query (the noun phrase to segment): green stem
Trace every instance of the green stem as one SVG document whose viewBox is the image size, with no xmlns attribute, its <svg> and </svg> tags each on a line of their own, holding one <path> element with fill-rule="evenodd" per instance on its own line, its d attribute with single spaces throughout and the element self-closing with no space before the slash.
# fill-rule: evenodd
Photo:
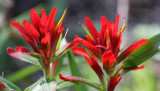
<svg viewBox="0 0 160 91">
<path fill-rule="evenodd" d="M 103 79 L 101 83 L 102 83 L 103 88 L 104 89 L 100 91 L 106 91 L 107 87 L 105 86 L 107 86 L 105 76 L 103 75 L 102 79 L 103 77 Z"/>
<path fill-rule="evenodd" d="M 47 83 L 48 82 L 50 81 L 50 63 L 49 65 L 47 64 L 44 69 L 44 72 Z"/>
<path fill-rule="evenodd" d="M 123 66 L 123 64 L 121 64 L 115 73 L 114 72 L 113 78 L 117 75 L 122 68 Z"/>
</svg>

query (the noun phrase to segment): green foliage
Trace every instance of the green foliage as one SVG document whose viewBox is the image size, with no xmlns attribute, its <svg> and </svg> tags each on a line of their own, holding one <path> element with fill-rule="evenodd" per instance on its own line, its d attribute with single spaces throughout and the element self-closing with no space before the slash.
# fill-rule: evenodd
<svg viewBox="0 0 160 91">
<path fill-rule="evenodd" d="M 33 65 L 31 66 L 29 66 L 12 74 L 6 77 L 6 79 L 12 82 L 16 82 L 25 78 L 29 76 L 35 72 L 41 69 L 39 69 L 39 68 Z"/>
<path fill-rule="evenodd" d="M 148 42 L 139 48 L 130 55 L 129 56 L 125 61 L 124 64 L 123 68 L 129 68 L 136 67 L 147 60 L 148 59 L 152 57 L 154 55 L 160 51 L 159 49 L 160 43 L 160 34 L 158 34 L 154 36 L 149 39 L 148 38 Z"/>
<path fill-rule="evenodd" d="M 72 75 L 73 76 L 75 76 L 82 77 L 82 76 L 78 67 L 75 61 L 75 59 L 72 52 L 70 51 L 67 52 L 67 53 L 70 67 Z M 81 83 L 78 85 L 74 85 L 75 91 L 87 91 L 87 89 L 85 85 Z"/>
</svg>

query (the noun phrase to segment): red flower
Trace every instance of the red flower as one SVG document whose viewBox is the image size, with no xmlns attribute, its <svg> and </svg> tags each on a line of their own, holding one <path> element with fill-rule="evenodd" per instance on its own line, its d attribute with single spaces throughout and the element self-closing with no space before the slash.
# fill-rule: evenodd
<svg viewBox="0 0 160 91">
<path fill-rule="evenodd" d="M 79 41 L 89 50 L 88 52 L 94 57 L 95 61 L 99 62 L 103 64 L 103 68 L 106 72 L 107 74 L 111 76 L 109 83 L 108 90 L 109 91 L 113 91 L 115 87 L 121 79 L 120 74 L 116 74 L 114 77 L 112 76 L 111 75 L 114 70 L 116 63 L 119 63 L 125 59 L 133 52 L 144 44 L 149 40 L 147 39 L 143 39 L 139 41 L 136 42 L 130 46 L 124 51 L 120 54 L 118 53 L 120 52 L 121 38 L 123 32 L 126 26 L 125 23 L 118 33 L 119 19 L 119 13 L 116 18 L 116 19 L 115 23 L 111 22 L 108 22 L 106 18 L 103 15 L 101 18 L 101 32 L 98 32 L 97 30 L 91 21 L 90 18 L 86 17 L 85 20 L 85 21 L 87 28 L 82 24 L 82 26 L 87 34 L 88 35 L 85 35 L 86 40 L 82 39 L 77 36 L 74 36 L 78 39 L 82 41 Z M 86 60 L 89 64 L 91 64 L 85 56 L 87 52 L 88 51 L 84 51 L 84 49 L 79 47 L 76 47 L 72 49 L 74 53 L 84 56 Z M 93 64 L 89 66 L 93 67 L 91 68 L 98 74 L 96 75 L 100 75 L 100 73 L 96 72 L 97 71 L 93 68 L 100 68 L 102 71 L 101 67 L 98 66 L 100 65 Z M 144 66 L 140 66 L 140 67 L 129 68 L 129 70 L 135 70 L 144 68 Z M 118 71 L 119 71 L 123 68 L 121 67 Z M 87 29 L 88 27 L 88 31 Z M 91 60 L 91 57 L 90 58 Z M 102 61 L 99 61 L 100 60 Z"/>
<path fill-rule="evenodd" d="M 91 18 L 86 17 L 85 20 L 86 25 L 88 29 L 88 30 L 82 25 L 87 34 L 85 37 L 86 37 L 86 40 L 81 39 L 81 43 L 86 47 L 103 62 L 103 67 L 106 67 L 113 70 L 114 68 L 115 62 L 119 63 L 126 58 L 133 52 L 148 41 L 148 39 L 143 39 L 137 42 L 136 42 L 130 46 L 123 52 L 120 54 L 119 55 L 121 41 L 121 37 L 124 30 L 126 26 L 125 23 L 123 26 L 118 33 L 119 19 L 119 13 L 116 18 L 115 24 L 112 22 L 108 22 L 107 20 L 103 15 L 101 18 L 101 30 L 100 34 L 92 23 L 90 19 Z M 77 35 L 76 38 L 79 38 Z M 89 29 L 89 33 L 88 31 Z M 116 59 L 116 62 L 115 61 Z"/>
<path fill-rule="evenodd" d="M 53 7 L 53 8 L 49 16 L 48 17 L 43 9 L 40 11 L 42 12 L 41 19 L 34 9 L 32 9 L 30 14 L 31 16 L 32 24 L 34 25 L 31 25 L 28 21 L 24 20 L 23 22 L 24 26 L 23 26 L 16 22 L 12 21 L 12 25 L 17 29 L 18 29 L 21 34 L 31 46 L 34 50 L 35 52 L 44 54 L 43 56 L 47 58 L 50 58 L 53 50 L 53 45 L 54 45 L 56 40 L 60 34 L 61 34 L 64 29 L 63 26 L 62 21 L 58 24 L 55 22 L 54 24 L 54 20 L 56 13 L 56 7 Z"/>
<path fill-rule="evenodd" d="M 16 50 L 9 48 L 7 50 L 10 56 L 11 56 L 20 60 L 26 61 L 37 65 L 44 68 L 45 75 L 47 75 L 49 79 L 54 77 L 58 61 L 61 56 L 62 55 L 73 47 L 80 43 L 79 41 L 80 41 L 79 39 L 75 39 L 73 42 L 69 43 L 66 45 L 61 49 L 59 49 L 61 40 L 62 38 L 62 34 L 60 37 L 60 35 L 64 29 L 62 22 L 66 14 L 66 9 L 64 12 L 61 18 L 58 23 L 54 21 L 56 13 L 56 7 L 53 7 L 53 8 L 49 16 L 47 16 L 45 11 L 42 8 L 41 13 L 41 18 L 33 8 L 30 13 L 32 24 L 25 20 L 23 22 L 24 26 L 20 25 L 18 22 L 12 21 L 11 23 L 21 34 L 30 45 L 32 47 L 35 52 L 32 52 L 26 48 L 20 46 L 15 48 Z M 59 39 L 56 47 L 54 48 L 55 43 L 58 37 L 59 37 Z M 50 63 L 52 63 L 52 65 L 50 68 Z M 27 54 L 27 58 L 26 56 Z M 56 51 L 53 51 L 54 50 Z M 33 58 L 34 57 L 36 58 Z"/>
<path fill-rule="evenodd" d="M 30 45 L 36 53 L 42 54 L 44 58 L 44 64 L 46 71 L 47 69 L 47 74 L 49 74 L 50 64 L 50 60 L 52 55 L 53 49 L 53 47 L 57 39 L 64 29 L 62 22 L 66 13 L 66 11 L 65 10 L 64 14 L 61 19 L 58 23 L 58 25 L 56 21 L 54 24 L 54 21 L 56 13 L 56 7 L 53 7 L 53 8 L 49 16 L 47 16 L 45 11 L 42 8 L 41 13 L 42 11 L 41 19 L 35 10 L 33 9 L 32 9 L 30 14 L 31 18 L 32 24 L 25 20 L 23 22 L 24 26 L 23 26 L 18 23 L 13 21 L 11 22 L 13 26 L 17 29 L 18 29 L 21 34 L 26 40 Z M 17 50 L 17 48 L 16 47 L 17 52 L 10 48 L 8 48 L 8 53 L 12 56 L 19 59 L 23 60 L 23 58 L 17 55 L 20 55 L 17 53 L 19 52 L 23 54 L 26 53 L 23 51 L 27 51 L 28 53 L 28 49 L 19 47 L 20 49 L 24 49 L 22 50 Z"/>
</svg>

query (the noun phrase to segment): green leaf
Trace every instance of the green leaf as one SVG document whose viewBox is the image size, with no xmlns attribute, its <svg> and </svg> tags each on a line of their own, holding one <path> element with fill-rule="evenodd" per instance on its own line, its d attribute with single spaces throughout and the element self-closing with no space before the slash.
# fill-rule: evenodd
<svg viewBox="0 0 160 91">
<path fill-rule="evenodd" d="M 73 77 L 74 76 L 82 77 L 82 76 L 78 67 L 75 61 L 75 59 L 72 52 L 70 51 L 67 52 L 67 53 L 69 61 L 71 72 Z M 87 91 L 87 89 L 85 85 L 81 83 L 78 85 L 74 85 L 75 91 Z"/>
<path fill-rule="evenodd" d="M 1 76 L 0 77 L 0 81 L 6 84 L 7 86 L 8 87 L 12 89 L 17 91 L 21 91 L 21 89 L 12 83 Z"/>
<path fill-rule="evenodd" d="M 59 84 L 58 83 L 57 90 L 67 89 L 66 88 L 73 86 L 71 85 L 74 85 L 74 83 L 70 82 L 63 82 Z"/>
<path fill-rule="evenodd" d="M 6 79 L 12 82 L 15 82 L 23 79 L 29 76 L 35 72 L 41 69 L 39 69 L 39 68 L 33 65 L 31 66 L 29 66 L 12 74 L 6 77 Z"/>
<path fill-rule="evenodd" d="M 41 83 L 44 78 L 43 76 L 42 78 L 41 78 L 36 82 L 30 86 L 25 89 L 24 91 L 32 91 L 32 90 L 37 84 Z"/>
<path fill-rule="evenodd" d="M 154 36 L 147 40 L 149 41 L 142 46 L 136 50 L 130 55 L 129 56 L 125 61 L 124 64 L 123 68 L 130 68 L 134 67 L 132 68 L 136 67 L 150 58 L 157 53 L 160 52 L 159 45 L 160 47 L 160 34 L 158 34 Z"/>
</svg>

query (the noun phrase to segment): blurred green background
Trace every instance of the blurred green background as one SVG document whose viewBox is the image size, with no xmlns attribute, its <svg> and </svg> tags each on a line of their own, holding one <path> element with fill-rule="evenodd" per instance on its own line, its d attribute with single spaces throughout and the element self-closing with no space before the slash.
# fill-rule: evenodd
<svg viewBox="0 0 160 91">
<path fill-rule="evenodd" d="M 58 21 L 63 13 L 66 7 L 68 7 L 66 17 L 63 22 L 65 30 L 69 27 L 70 29 L 66 37 L 68 41 L 73 41 L 74 35 L 78 35 L 82 37 L 86 34 L 85 33 L 82 28 L 80 23 L 84 23 L 84 18 L 89 16 L 96 27 L 100 32 L 100 20 L 101 16 L 105 16 L 109 21 L 114 21 L 118 11 L 120 15 L 120 27 L 124 22 L 125 19 L 127 22 L 127 27 L 124 32 L 122 40 L 123 39 L 121 47 L 122 47 L 127 43 L 129 45 L 140 39 L 144 38 L 148 38 L 160 32 L 160 17 L 159 19 L 160 11 L 160 0 L 0 0 L 0 74 L 3 74 L 5 78 L 14 83 L 23 89 L 32 84 L 44 75 L 44 74 L 35 67 L 28 63 L 23 62 L 10 57 L 6 51 L 8 47 L 14 48 L 17 46 L 23 46 L 31 50 L 31 48 L 16 29 L 11 26 L 10 21 L 14 20 L 15 21 L 19 21 L 22 25 L 22 21 L 25 20 L 31 21 L 30 18 L 30 9 L 34 8 L 38 12 L 39 16 L 41 9 L 45 9 L 49 15 L 49 13 L 53 6 L 57 6 L 56 21 Z M 149 60 L 150 61 L 145 62 L 146 66 L 144 70 L 132 71 L 125 75 L 117 87 L 115 91 L 160 91 L 160 54 L 157 54 Z M 83 78 L 89 79 L 89 80 L 97 82 L 99 80 L 95 74 L 84 59 L 83 57 L 75 56 L 77 63 Z M 68 60 L 67 56 L 64 56 L 63 61 L 63 65 L 61 69 L 61 73 L 65 76 L 71 76 L 70 69 L 68 65 Z M 63 91 L 74 91 L 73 86 Z M 96 91 L 96 90 L 87 86 L 88 91 Z"/>
</svg>

